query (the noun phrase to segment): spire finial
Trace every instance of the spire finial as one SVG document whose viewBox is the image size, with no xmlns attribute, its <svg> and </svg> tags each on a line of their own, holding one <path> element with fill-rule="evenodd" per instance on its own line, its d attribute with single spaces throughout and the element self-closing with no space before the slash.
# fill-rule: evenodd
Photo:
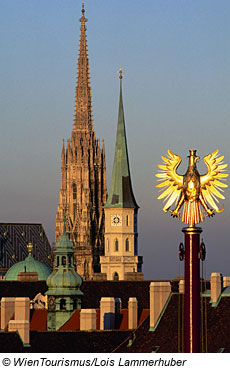
<svg viewBox="0 0 230 373">
<path fill-rule="evenodd" d="M 69 217 L 67 205 L 66 204 L 63 208 L 63 218 L 64 228 L 63 233 L 66 233 L 66 227 L 67 229 L 66 225 L 67 219 Z"/>
<path fill-rule="evenodd" d="M 66 233 L 66 222 L 67 218 L 66 209 L 65 210 L 63 216 L 64 229 L 64 233 Z"/>
<path fill-rule="evenodd" d="M 82 8 L 81 13 L 82 11 L 82 17 L 78 20 L 83 24 L 89 20 L 87 19 L 86 19 L 84 15 L 85 11 L 84 5 L 84 1 L 82 1 Z"/>
<path fill-rule="evenodd" d="M 124 70 L 123 72 L 122 68 L 121 67 L 117 73 L 119 74 L 119 79 L 123 79 Z"/>
</svg>

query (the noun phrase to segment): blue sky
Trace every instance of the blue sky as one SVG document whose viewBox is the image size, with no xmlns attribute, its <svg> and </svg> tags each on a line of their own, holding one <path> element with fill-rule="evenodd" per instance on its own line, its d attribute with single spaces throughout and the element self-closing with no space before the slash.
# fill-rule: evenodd
<svg viewBox="0 0 230 373">
<path fill-rule="evenodd" d="M 94 122 L 94 127 L 97 137 L 105 140 L 107 168 L 107 186 L 110 186 L 115 142 L 119 93 L 119 82 L 117 71 L 122 67 L 125 72 L 123 83 L 123 95 L 130 164 L 134 192 L 139 206 L 139 254 L 144 256 L 144 273 L 146 279 L 170 279 L 182 274 L 184 265 L 178 262 L 178 246 L 183 239 L 182 224 L 162 211 L 162 201 L 157 200 L 158 193 L 155 176 L 160 158 L 169 148 L 184 159 L 179 169 L 182 174 L 187 168 L 188 149 L 195 148 L 201 157 L 217 148 L 225 157 L 226 162 L 230 164 L 230 50 L 229 46 L 230 24 L 230 1 L 221 0 L 147 0 L 143 1 L 119 0 L 85 0 L 89 52 Z M 0 0 L 0 80 L 1 84 L 0 97 L 1 128 L 0 145 L 0 168 L 1 172 L 0 191 L 0 222 L 42 222 L 51 242 L 54 241 L 55 219 L 60 181 L 60 157 L 62 140 L 71 137 L 74 109 L 74 91 L 76 80 L 78 45 L 80 32 L 81 0 L 19 0 Z M 225 275 L 230 275 L 229 225 L 230 221 L 230 189 L 226 190 L 225 211 L 204 222 L 202 235 L 207 248 L 207 258 L 204 265 L 207 278 L 213 272 L 221 272 Z M 205 168 L 199 162 L 199 170 L 205 173 Z"/>
</svg>

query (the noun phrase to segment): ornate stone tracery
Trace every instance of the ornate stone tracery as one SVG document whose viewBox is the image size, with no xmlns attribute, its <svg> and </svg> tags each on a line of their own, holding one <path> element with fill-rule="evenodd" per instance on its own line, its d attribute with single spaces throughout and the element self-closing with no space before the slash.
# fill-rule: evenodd
<svg viewBox="0 0 230 373">
<path fill-rule="evenodd" d="M 85 11 L 83 5 L 82 10 L 82 16 L 79 20 L 81 23 L 81 29 L 79 53 L 78 57 L 77 80 L 75 95 L 75 108 L 74 123 L 71 140 L 67 140 L 66 149 L 63 141 L 61 160 L 61 182 L 56 219 L 56 242 L 59 240 L 63 232 L 63 217 L 65 212 L 67 215 L 67 232 L 74 244 L 75 258 L 78 273 L 85 279 L 91 279 L 94 273 L 100 271 L 99 257 L 104 254 L 104 216 L 102 207 L 106 202 L 107 195 L 106 182 L 106 171 L 104 141 L 100 146 L 100 140 L 96 139 L 95 133 L 93 129 L 91 94 L 86 34 L 86 28 L 85 24 L 87 20 L 84 15 Z"/>
</svg>

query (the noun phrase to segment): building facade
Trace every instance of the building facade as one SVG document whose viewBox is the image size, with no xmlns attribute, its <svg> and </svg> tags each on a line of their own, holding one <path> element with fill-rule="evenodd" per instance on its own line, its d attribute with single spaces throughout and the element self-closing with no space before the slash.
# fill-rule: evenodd
<svg viewBox="0 0 230 373">
<path fill-rule="evenodd" d="M 60 238 L 64 230 L 63 221 L 63 217 L 66 212 L 67 217 L 66 228 L 69 236 L 74 245 L 74 259 L 77 271 L 84 279 L 92 279 L 94 273 L 100 272 L 100 257 L 104 252 L 104 220 L 103 205 L 105 204 L 107 196 L 106 181 L 106 171 L 104 141 L 100 145 L 100 140 L 96 139 L 95 133 L 93 127 L 90 80 L 89 75 L 89 62 L 87 49 L 85 9 L 83 4 L 82 9 L 82 16 L 79 20 L 81 24 L 80 43 L 78 59 L 76 92 L 75 93 L 75 107 L 74 124 L 72 132 L 71 139 L 68 138 L 66 148 L 63 140 L 61 160 L 61 183 L 56 218 L 56 243 Z"/>
<path fill-rule="evenodd" d="M 107 274 L 107 280 L 132 280 L 143 279 L 142 270 L 142 257 L 138 256 L 138 236 L 137 221 L 138 207 L 133 193 L 131 179 L 129 164 L 125 126 L 122 92 L 122 70 L 120 70 L 120 95 L 118 119 L 116 143 L 115 152 L 111 185 L 107 201 L 104 207 L 105 215 L 105 255 L 100 257 L 101 268 L 101 272 Z"/>
</svg>

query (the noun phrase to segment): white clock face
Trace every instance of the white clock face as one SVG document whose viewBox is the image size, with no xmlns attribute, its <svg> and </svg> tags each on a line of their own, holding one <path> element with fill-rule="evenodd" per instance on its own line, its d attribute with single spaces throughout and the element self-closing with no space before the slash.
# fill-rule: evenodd
<svg viewBox="0 0 230 373">
<path fill-rule="evenodd" d="M 114 226 L 122 226 L 122 215 L 114 214 L 116 215 L 111 215 L 111 225 Z"/>
</svg>

